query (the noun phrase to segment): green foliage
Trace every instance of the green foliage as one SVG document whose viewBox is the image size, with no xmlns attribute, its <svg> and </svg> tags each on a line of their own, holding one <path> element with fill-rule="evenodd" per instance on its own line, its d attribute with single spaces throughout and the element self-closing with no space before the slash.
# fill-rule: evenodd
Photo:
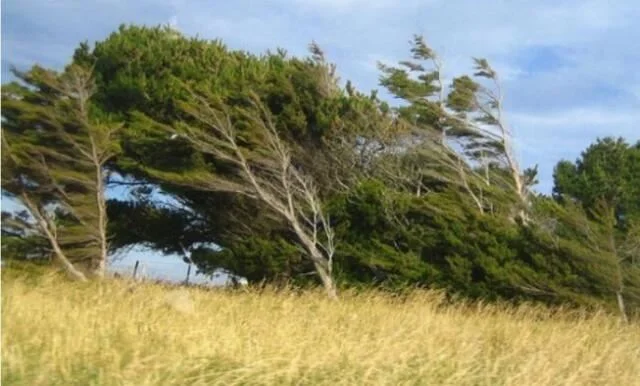
<svg viewBox="0 0 640 386">
<path fill-rule="evenodd" d="M 529 198 L 528 188 L 537 182 L 537 167 L 519 171 L 507 139 L 500 137 L 500 100 L 483 82 L 497 82 L 497 75 L 485 59 L 474 59 L 475 74 L 456 77 L 449 86 L 441 83 L 442 64 L 421 36 L 413 37 L 410 58 L 396 67 L 381 65 L 381 85 L 402 102 L 393 110 L 375 94 L 359 93 L 349 81 L 342 91 L 333 65 L 327 63 L 319 46 L 312 42 L 308 58 L 289 57 L 281 50 L 260 55 L 227 49 L 221 42 L 190 38 L 165 27 L 123 26 L 95 46 L 83 42 L 74 54 L 73 64 L 62 75 L 37 67 L 18 75 L 21 82 L 3 86 L 3 192 L 18 198 L 27 193 L 36 208 L 51 215 L 65 249 L 77 259 L 96 254 L 96 194 L 95 171 L 79 157 L 93 138 L 104 153 L 100 170 L 118 172 L 127 181 L 142 185 L 134 190 L 132 200 L 113 199 L 106 202 L 111 252 L 140 243 L 168 254 L 190 248 L 199 270 L 210 274 L 220 269 L 253 282 L 309 284 L 315 280 L 314 268 L 286 221 L 240 186 L 238 163 L 224 156 L 224 132 L 200 119 L 209 106 L 227 114 L 239 151 L 259 178 L 273 183 L 273 144 L 250 113 L 255 106 L 265 106 L 259 116 L 273 123 L 278 137 L 290 151 L 291 165 L 314 182 L 337 241 L 332 273 L 344 286 L 377 286 L 399 291 L 408 287 L 432 287 L 473 298 L 525 300 L 614 307 L 616 293 L 623 292 L 629 310 L 640 306 L 640 145 L 606 138 L 589 147 L 575 163 L 563 161 L 556 166 L 554 196 Z M 3 256 L 48 258 L 52 250 L 30 216 L 3 214 Z M 95 88 L 83 123 L 59 88 L 79 65 L 94 68 Z M 197 143 L 173 134 L 198 133 L 209 140 Z M 116 120 L 124 123 L 116 139 L 108 135 Z M 527 210 L 530 221 L 514 221 L 514 212 Z M 157 192 L 169 198 L 157 200 Z"/>
<path fill-rule="evenodd" d="M 455 191 L 445 191 L 420 197 L 390 189 L 380 182 L 370 180 L 331 204 L 331 215 L 336 225 L 337 236 L 341 241 L 336 259 L 336 268 L 342 280 L 351 284 L 364 283 L 402 288 L 405 284 L 441 288 L 470 297 L 489 299 L 536 299 L 551 303 L 602 304 L 601 298 L 610 304 L 613 300 L 613 265 L 599 253 L 598 246 L 584 243 L 586 235 L 569 233 L 579 228 L 575 221 L 577 214 L 566 210 L 554 203 L 542 200 L 536 206 L 539 216 L 551 218 L 560 225 L 552 231 L 543 223 L 526 227 L 518 226 L 497 217 L 480 215 L 470 207 L 466 207 Z"/>
<path fill-rule="evenodd" d="M 210 273 L 216 270 L 222 270 L 247 279 L 250 283 L 257 283 L 262 282 L 278 284 L 285 284 L 295 280 L 299 281 L 306 276 L 314 275 L 313 266 L 305 261 L 304 252 L 292 245 L 290 241 L 277 234 L 273 234 L 270 238 L 251 237 L 236 241 L 231 248 L 217 251 L 211 248 L 202 247 L 195 249 L 192 255 L 193 261 L 197 264 L 200 271 Z"/>
<path fill-rule="evenodd" d="M 75 62 L 94 65 L 99 90 L 95 98 L 103 110 L 123 117 L 127 123 L 122 138 L 122 154 L 112 166 L 120 172 L 158 185 L 166 193 L 171 195 L 188 210 L 174 211 L 146 212 L 135 205 L 110 203 L 110 215 L 118 213 L 113 227 L 114 245 L 123 246 L 138 240 L 166 251 L 179 251 L 178 238 L 187 246 L 198 243 L 214 243 L 228 250 L 236 249 L 237 240 L 248 236 L 267 240 L 273 228 L 282 229 L 281 221 L 267 214 L 264 208 L 249 199 L 222 191 L 206 193 L 184 185 L 199 181 L 233 180 L 237 169 L 224 160 L 196 150 L 186 140 L 170 139 L 170 132 L 181 130 L 185 124 L 198 125 L 183 107 L 193 101 L 193 92 L 228 107 L 238 133 L 239 143 L 250 157 L 259 156 L 265 141 L 243 121 L 242 111 L 251 95 L 255 95 L 267 106 L 280 135 L 293 151 L 293 163 L 314 178 L 322 196 L 332 194 L 336 178 L 349 183 L 353 170 L 343 158 L 354 158 L 341 145 L 339 139 L 327 133 L 337 133 L 353 142 L 359 133 L 375 132 L 383 123 L 371 118 L 379 114 L 379 101 L 356 92 L 346 96 L 337 88 L 334 70 L 324 59 L 317 45 L 311 45 L 312 56 L 306 59 L 288 58 L 281 52 L 259 56 L 229 50 L 220 43 L 188 38 L 167 29 L 130 26 L 123 26 L 103 42 L 98 42 L 93 49 L 84 44 L 76 51 Z M 142 227 L 146 220 L 157 227 Z M 234 257 L 245 253 L 245 248 L 235 252 Z M 196 229 L 201 231 L 184 233 L 186 229 Z"/>
<path fill-rule="evenodd" d="M 58 258 L 85 266 L 88 271 L 99 270 L 106 257 L 106 215 L 103 210 L 104 205 L 104 165 L 121 150 L 115 136 L 120 125 L 92 105 L 91 98 L 95 86 L 88 70 L 72 65 L 59 74 L 36 66 L 26 73 L 14 72 L 19 81 L 2 87 L 3 146 L 2 179 L 3 194 L 16 199 L 24 205 L 39 228 L 38 232 L 30 232 L 28 238 L 45 237 Z M 22 219 L 23 228 L 30 220 Z"/>
<path fill-rule="evenodd" d="M 50 249 L 48 244 L 39 231 L 27 211 L 23 210 L 16 213 L 2 212 L 2 237 L 1 241 L 2 247 L 2 255 L 3 261 L 10 260 L 29 260 L 33 261 L 48 260 L 50 256 Z"/>
<path fill-rule="evenodd" d="M 585 213 L 583 222 L 575 229 L 586 229 L 588 236 L 584 242 L 596 251 L 607 267 L 607 277 L 614 282 L 607 287 L 625 302 L 627 310 L 636 309 L 640 303 L 640 234 L 638 228 L 640 221 L 640 142 L 630 145 L 621 138 L 617 139 L 608 137 L 598 140 L 584 151 L 576 162 L 562 161 L 558 163 L 554 171 L 554 188 L 553 193 L 556 200 L 566 205 L 578 205 Z M 591 264 L 595 263 L 599 259 L 592 259 Z M 621 313 L 623 307 L 620 303 Z"/>
<path fill-rule="evenodd" d="M 608 137 L 603 139 L 599 139 L 585 150 L 576 162 L 562 161 L 558 163 L 554 171 L 554 197 L 559 200 L 577 200 L 586 209 L 595 207 L 599 200 L 603 200 L 609 205 L 615 208 L 617 226 L 621 227 L 633 221 L 640 221 L 640 141 L 634 145 L 629 144 L 621 138 L 617 139 Z"/>
</svg>

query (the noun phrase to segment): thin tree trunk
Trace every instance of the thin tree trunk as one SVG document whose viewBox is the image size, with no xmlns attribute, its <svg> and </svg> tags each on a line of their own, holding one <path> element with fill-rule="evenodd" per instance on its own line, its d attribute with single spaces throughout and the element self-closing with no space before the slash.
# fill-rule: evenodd
<svg viewBox="0 0 640 386">
<path fill-rule="evenodd" d="M 106 270 L 106 265 L 108 254 L 107 224 L 106 207 L 104 197 L 104 189 L 101 179 L 100 182 L 97 186 L 98 192 L 97 191 L 98 221 L 98 227 L 100 247 L 100 255 L 93 274 L 98 277 L 103 278 Z M 101 172 L 97 173 L 101 176 Z"/>
<path fill-rule="evenodd" d="M 93 160 L 96 170 L 96 202 L 98 218 L 98 235 L 100 246 L 100 254 L 97 261 L 94 265 L 92 274 L 99 278 L 103 278 L 106 270 L 106 263 L 108 255 L 107 224 L 107 218 L 104 187 L 104 177 L 102 168 L 102 164 L 97 153 L 95 142 L 93 137 L 91 137 L 92 153 Z"/>
<path fill-rule="evenodd" d="M 459 169 L 458 169 L 461 180 L 462 178 L 463 185 L 465 189 L 475 203 L 480 213 L 480 214 L 484 215 L 484 209 L 482 203 L 475 193 L 473 191 L 467 180 L 466 176 L 463 170 L 459 165 Z"/>
<path fill-rule="evenodd" d="M 616 296 L 621 318 L 626 324 L 628 321 L 624 299 L 623 292 L 624 294 L 624 279 L 620 260 L 618 256 L 618 250 L 615 239 L 614 234 L 615 229 L 613 224 L 614 218 L 614 214 L 611 209 L 608 220 L 612 222 L 609 223 L 609 241 L 611 252 L 615 261 L 616 267 L 617 281 L 617 285 Z"/>
<path fill-rule="evenodd" d="M 314 263 L 316 271 L 318 274 L 321 280 L 328 297 L 332 300 L 337 300 L 338 298 L 337 289 L 334 281 L 330 273 L 326 269 L 325 267 L 317 263 Z"/>
<path fill-rule="evenodd" d="M 186 274 L 185 284 L 188 285 L 189 283 L 190 275 L 192 266 L 191 262 L 188 266 L 187 275 Z"/>
<path fill-rule="evenodd" d="M 620 310 L 621 317 L 624 323 L 628 323 L 628 317 L 627 317 L 625 304 L 622 292 L 620 291 L 616 291 L 616 295 L 618 304 L 619 312 Z"/>
<path fill-rule="evenodd" d="M 132 276 L 135 281 L 137 278 L 138 271 L 139 267 L 139 260 L 137 260 L 134 266 L 134 268 Z"/>
<path fill-rule="evenodd" d="M 336 287 L 332 277 L 332 258 L 326 258 L 322 252 L 318 248 L 315 241 L 310 239 L 301 227 L 297 220 L 294 218 L 288 218 L 291 224 L 300 241 L 310 255 L 312 261 L 313 261 L 315 269 L 322 283 L 329 298 L 332 299 L 337 300 L 338 296 Z"/>
<path fill-rule="evenodd" d="M 58 242 L 56 237 L 52 231 L 49 222 L 42 214 L 27 194 L 23 193 L 22 196 L 23 201 L 29 209 L 31 213 L 36 219 L 41 229 L 45 234 L 49 241 L 57 261 L 58 261 L 69 275 L 73 278 L 80 281 L 87 281 L 85 274 L 79 270 L 71 263 L 62 250 Z"/>
</svg>

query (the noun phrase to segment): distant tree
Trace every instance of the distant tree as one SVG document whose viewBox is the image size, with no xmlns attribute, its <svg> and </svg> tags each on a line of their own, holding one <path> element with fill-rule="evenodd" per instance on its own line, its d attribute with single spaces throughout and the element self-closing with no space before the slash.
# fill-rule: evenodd
<svg viewBox="0 0 640 386">
<path fill-rule="evenodd" d="M 621 138 L 616 139 L 609 137 L 603 139 L 599 139 L 587 148 L 575 162 L 563 160 L 557 164 L 554 171 L 554 182 L 553 195 L 558 200 L 573 200 L 579 202 L 585 209 L 594 208 L 599 201 L 603 201 L 609 207 L 613 208 L 617 227 L 622 230 L 634 221 L 640 221 L 640 142 L 631 145 Z"/>
<path fill-rule="evenodd" d="M 26 73 L 14 72 L 19 81 L 2 87 L 3 118 L 2 141 L 2 189 L 4 194 L 15 199 L 27 209 L 30 219 L 20 215 L 20 222 L 13 221 L 7 226 L 18 227 L 29 237 L 41 236 L 47 240 L 55 258 L 75 278 L 85 280 L 88 275 L 102 277 L 105 271 L 108 249 L 107 220 L 105 190 L 106 163 L 120 151 L 115 135 L 121 125 L 99 114 L 92 108 L 91 97 L 96 90 L 89 70 L 78 66 L 70 66 L 61 74 L 35 67 Z M 7 230 L 3 220 L 3 230 Z"/>
<path fill-rule="evenodd" d="M 553 195 L 557 201 L 566 205 L 577 205 L 583 208 L 592 223 L 586 230 L 590 236 L 589 240 L 593 247 L 598 249 L 601 255 L 607 256 L 615 269 L 611 274 L 615 281 L 615 292 L 620 313 L 626 321 L 628 312 L 625 297 L 637 297 L 634 288 L 637 284 L 640 267 L 640 240 L 639 236 L 640 216 L 640 141 L 633 147 L 621 138 L 615 139 L 608 137 L 597 141 L 586 149 L 575 163 L 564 161 L 559 162 L 554 171 L 554 184 Z"/>
</svg>

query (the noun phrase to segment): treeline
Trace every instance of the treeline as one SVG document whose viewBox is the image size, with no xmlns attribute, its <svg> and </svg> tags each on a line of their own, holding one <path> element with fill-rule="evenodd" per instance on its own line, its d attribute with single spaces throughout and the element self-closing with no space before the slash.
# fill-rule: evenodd
<svg viewBox="0 0 640 386">
<path fill-rule="evenodd" d="M 36 66 L 26 71 L 14 71 L 17 81 L 2 86 L 2 192 L 25 206 L 25 212 L 3 213 L 2 230 L 3 257 L 52 259 L 79 281 L 103 276 L 109 255 L 139 243 L 169 254 L 190 249 L 192 258 L 202 272 L 221 270 L 255 283 L 308 285 L 320 282 L 333 298 L 342 286 L 374 286 L 394 290 L 411 286 L 447 289 L 449 293 L 473 298 L 523 300 L 611 307 L 626 315 L 637 311 L 640 301 L 640 145 L 610 138 L 598 140 L 574 163 L 562 160 L 555 169 L 553 196 L 533 193 L 538 170 L 518 165 L 511 130 L 505 122 L 499 77 L 486 60 L 473 58 L 474 73 L 443 82 L 444 63 L 419 35 L 414 38 L 406 59 L 395 66 L 380 65 L 380 84 L 396 98 L 393 108 L 374 93 L 361 93 L 348 82 L 341 88 L 336 69 L 314 43 L 307 58 L 290 57 L 283 49 L 258 55 L 228 49 L 220 42 L 187 37 L 166 27 L 124 26 L 94 46 L 82 42 L 62 73 Z M 109 199 L 104 194 L 109 187 L 125 187 L 130 193 Z"/>
</svg>

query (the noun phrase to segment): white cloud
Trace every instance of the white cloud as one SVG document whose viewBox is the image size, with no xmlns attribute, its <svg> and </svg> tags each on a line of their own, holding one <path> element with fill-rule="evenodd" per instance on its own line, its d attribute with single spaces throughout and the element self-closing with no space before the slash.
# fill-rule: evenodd
<svg viewBox="0 0 640 386">
<path fill-rule="evenodd" d="M 594 126 L 613 127 L 630 126 L 640 123 L 640 110 L 618 110 L 595 108 L 575 108 L 548 114 L 532 113 L 519 113 L 511 114 L 511 120 L 523 126 L 530 127 L 535 127 L 541 130 L 555 130 L 564 128 Z M 640 133 L 640 126 L 637 131 Z"/>
<path fill-rule="evenodd" d="M 364 91 L 377 87 L 378 80 L 377 61 L 392 64 L 409 56 L 409 41 L 413 33 L 422 33 L 445 61 L 446 79 L 471 71 L 471 56 L 487 57 L 499 72 L 504 83 L 508 114 L 525 149 L 523 164 L 537 163 L 537 156 L 549 150 L 544 140 L 561 141 L 565 136 L 566 151 L 560 145 L 553 148 L 561 154 L 571 154 L 582 149 L 572 149 L 607 133 L 636 136 L 640 107 L 640 73 L 636 68 L 640 60 L 637 44 L 640 39 L 640 29 L 635 22 L 640 16 L 640 6 L 636 0 L 539 0 L 497 0 L 481 4 L 457 0 L 398 1 L 388 0 L 289 0 L 220 2 L 215 7 L 203 0 L 177 0 L 128 2 L 123 0 L 105 0 L 79 3 L 71 0 L 52 1 L 45 4 L 32 0 L 3 3 L 3 67 L 7 61 L 22 65 L 32 60 L 65 62 L 79 40 L 102 38 L 122 22 L 157 23 L 178 22 L 183 32 L 209 38 L 222 38 L 230 47 L 259 51 L 269 48 L 283 47 L 293 54 L 304 54 L 308 43 L 314 39 L 324 48 L 330 60 L 335 61 L 342 78 L 351 80 Z M 552 47 L 554 58 L 545 57 L 545 47 Z M 585 140 L 577 142 L 567 138 L 577 133 Z M 548 60 L 556 60 L 556 64 L 540 69 Z M 23 29 L 31 29 L 32 34 L 25 34 Z"/>
<path fill-rule="evenodd" d="M 172 15 L 169 20 L 169 24 L 172 28 L 176 29 L 180 28 L 178 26 L 178 16 L 176 15 Z"/>
<path fill-rule="evenodd" d="M 326 14 L 333 14 L 347 12 L 365 12 L 373 10 L 380 10 L 387 9 L 391 7 L 414 7 L 418 5 L 425 5 L 438 2 L 438 0 L 404 0 L 401 5 L 395 0 L 279 0 L 284 4 L 296 6 L 305 9 L 309 9 Z"/>
</svg>

